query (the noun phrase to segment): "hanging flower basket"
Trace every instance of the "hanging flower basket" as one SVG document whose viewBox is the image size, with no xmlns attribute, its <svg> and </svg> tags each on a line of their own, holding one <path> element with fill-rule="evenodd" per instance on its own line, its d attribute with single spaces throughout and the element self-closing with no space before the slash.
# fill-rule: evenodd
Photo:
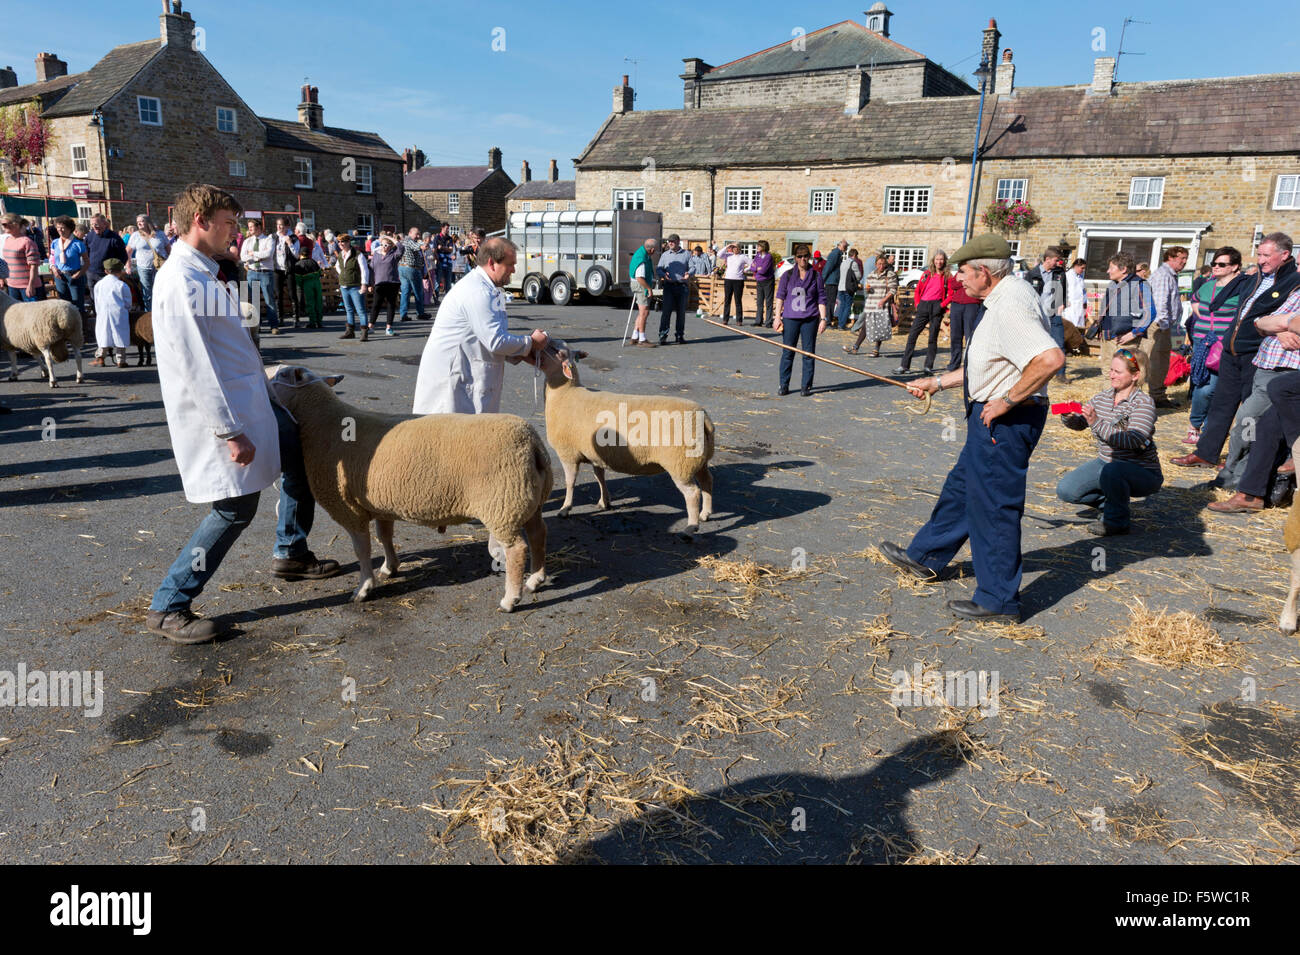
<svg viewBox="0 0 1300 955">
<path fill-rule="evenodd" d="M 1031 228 L 1039 222 L 1039 217 L 1030 205 L 1020 200 L 995 200 L 983 214 L 983 222 L 989 229 L 1004 235 L 1020 233 Z"/>
</svg>

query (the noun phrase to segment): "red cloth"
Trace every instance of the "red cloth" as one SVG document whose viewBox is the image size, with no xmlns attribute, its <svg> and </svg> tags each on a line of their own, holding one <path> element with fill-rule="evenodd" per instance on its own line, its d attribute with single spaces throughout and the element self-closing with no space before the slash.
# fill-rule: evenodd
<svg viewBox="0 0 1300 955">
<path fill-rule="evenodd" d="M 1165 378 L 1165 386 L 1169 387 L 1178 384 L 1190 376 L 1191 368 L 1190 364 L 1186 358 L 1180 354 L 1174 352 L 1170 357 L 1169 368 Z"/>
<path fill-rule="evenodd" d="M 1050 410 L 1052 414 L 1082 413 L 1082 405 L 1078 402 L 1071 401 L 1062 403 L 1052 404 Z"/>
</svg>

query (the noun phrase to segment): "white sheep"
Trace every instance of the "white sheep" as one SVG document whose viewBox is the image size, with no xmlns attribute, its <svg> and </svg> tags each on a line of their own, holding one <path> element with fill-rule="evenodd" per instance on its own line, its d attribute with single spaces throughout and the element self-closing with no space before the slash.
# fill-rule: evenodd
<svg viewBox="0 0 1300 955">
<path fill-rule="evenodd" d="M 8 352 L 11 367 L 10 382 L 18 378 L 17 351 L 23 351 L 35 358 L 43 358 L 50 388 L 58 387 L 53 365 L 66 361 L 70 354 L 75 357 L 77 370 L 76 381 L 81 384 L 84 380 L 81 356 L 83 341 L 83 327 L 80 312 L 70 302 L 55 300 L 19 303 L 6 294 L 0 294 L 0 349 Z"/>
<path fill-rule="evenodd" d="M 271 394 L 298 421 L 305 467 L 313 497 L 350 535 L 360 566 L 361 583 L 351 599 L 364 601 L 375 587 L 368 522 L 374 520 L 385 557 L 379 576 L 394 574 L 400 565 L 393 543 L 393 525 L 397 519 L 440 529 L 478 519 L 504 550 L 506 585 L 500 608 L 509 613 L 520 599 L 522 589 L 532 593 L 545 581 L 546 531 L 541 508 L 554 486 L 549 454 L 538 433 L 521 417 L 505 414 L 383 415 L 348 406 L 330 390 L 342 376 L 322 378 L 304 367 L 283 365 L 267 369 Z M 524 581 L 525 564 L 530 548 L 533 573 Z"/>
<path fill-rule="evenodd" d="M 566 495 L 559 516 L 567 516 L 572 506 L 574 486 L 581 464 L 591 464 L 600 488 L 600 509 L 611 508 L 604 471 L 641 475 L 667 472 L 683 495 L 687 512 L 686 537 L 697 533 L 699 522 L 710 517 L 713 510 L 713 481 L 708 465 L 714 450 L 714 426 L 707 412 L 699 403 L 682 397 L 630 395 L 598 391 L 581 386 L 577 364 L 587 353 L 569 349 L 562 341 L 554 340 L 541 359 L 546 381 L 546 426 L 548 443 L 555 451 L 565 471 Z"/>
<path fill-rule="evenodd" d="M 1291 557 L 1290 589 L 1279 622 L 1281 633 L 1288 635 L 1296 634 L 1297 627 L 1297 601 L 1300 596 L 1300 494 L 1292 504 L 1284 530 L 1284 543 Z"/>
</svg>

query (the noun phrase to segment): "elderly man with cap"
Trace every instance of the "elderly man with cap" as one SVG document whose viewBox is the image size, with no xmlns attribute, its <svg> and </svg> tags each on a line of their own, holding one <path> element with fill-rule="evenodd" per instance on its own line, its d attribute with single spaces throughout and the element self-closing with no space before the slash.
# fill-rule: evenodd
<svg viewBox="0 0 1300 955">
<path fill-rule="evenodd" d="M 1048 412 L 1046 384 L 1065 363 L 1063 351 L 1056 345 L 1032 285 L 1012 274 L 1011 249 L 1003 238 L 988 234 L 972 239 L 951 257 L 960 265 L 957 276 L 969 295 L 983 301 L 986 311 L 969 344 L 963 368 L 908 385 L 918 398 L 962 385 L 967 417 L 967 440 L 930 517 L 906 549 L 887 541 L 880 545 L 881 552 L 896 565 L 925 580 L 935 580 L 969 538 L 977 586 L 973 600 L 952 600 L 947 605 L 956 616 L 969 619 L 1020 619 L 1021 529 L 1029 461 L 1044 427 Z"/>
<path fill-rule="evenodd" d="M 688 277 L 690 273 L 690 253 L 681 246 L 679 235 L 674 233 L 667 237 L 667 248 L 661 253 L 657 268 L 663 291 L 659 336 L 659 344 L 666 344 L 672 315 L 676 312 L 675 344 L 684 344 L 685 315 L 688 297 Z"/>
</svg>

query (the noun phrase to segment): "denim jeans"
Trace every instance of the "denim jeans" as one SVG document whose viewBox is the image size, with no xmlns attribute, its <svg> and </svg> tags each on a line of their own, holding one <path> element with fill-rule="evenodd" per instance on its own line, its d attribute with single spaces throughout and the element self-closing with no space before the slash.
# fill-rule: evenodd
<svg viewBox="0 0 1300 955">
<path fill-rule="evenodd" d="M 1208 415 L 1212 398 L 1218 382 L 1218 374 L 1211 373 L 1209 382 L 1204 385 L 1191 387 L 1191 402 L 1189 420 L 1190 426 L 1199 430 L 1204 423 Z"/>
<path fill-rule="evenodd" d="M 783 320 L 782 339 L 784 344 L 799 347 L 806 352 L 815 353 L 815 345 L 820 319 L 815 316 L 807 319 L 793 319 L 787 318 Z M 789 386 L 793 365 L 794 353 L 783 349 L 779 361 L 779 387 L 786 390 Z M 810 389 L 813 385 L 816 360 L 805 354 L 802 358 L 802 372 L 801 389 Z"/>
<path fill-rule="evenodd" d="M 1131 526 L 1130 497 L 1135 496 L 1144 497 L 1157 491 L 1163 483 L 1162 474 L 1131 461 L 1104 461 L 1098 457 L 1071 471 L 1060 479 L 1056 491 L 1058 498 L 1066 502 L 1101 508 L 1103 513 L 1103 523 L 1109 526 L 1124 528 Z"/>
<path fill-rule="evenodd" d="M 842 290 L 838 292 L 835 308 L 835 327 L 840 327 L 847 328 L 854 298 L 854 294 Z"/>
<path fill-rule="evenodd" d="M 216 572 L 223 558 L 256 514 L 260 492 L 212 502 L 211 508 L 175 561 L 154 596 L 149 609 L 154 611 L 171 612 L 187 609 Z M 315 504 L 306 476 L 297 426 L 279 406 L 273 405 L 279 431 L 279 441 L 283 472 L 280 487 L 275 558 L 301 557 L 308 552 L 307 537 L 314 522 Z"/>
<path fill-rule="evenodd" d="M 340 294 L 345 313 L 347 326 L 360 325 L 364 327 L 367 323 L 364 299 L 359 286 L 345 286 L 340 288 Z"/>
<path fill-rule="evenodd" d="M 85 302 L 87 290 L 84 276 L 73 281 L 60 276 L 55 276 L 56 290 L 60 298 L 73 304 L 84 317 L 85 313 Z"/>
<path fill-rule="evenodd" d="M 39 291 L 37 296 L 28 295 L 25 290 L 11 286 L 7 286 L 7 290 L 10 297 L 20 302 L 30 302 L 39 301 L 40 297 Z"/>
<path fill-rule="evenodd" d="M 156 270 L 152 268 L 138 268 L 136 271 L 140 285 L 143 311 L 151 312 L 152 289 L 156 275 Z"/>
<path fill-rule="evenodd" d="M 250 270 L 247 274 L 249 283 L 257 283 L 262 301 L 266 309 L 267 321 L 269 328 L 278 328 L 280 323 L 275 294 L 276 289 L 272 272 L 267 270 Z"/>
<path fill-rule="evenodd" d="M 420 271 L 417 267 L 399 266 L 398 271 L 400 282 L 400 296 L 399 319 L 405 319 L 408 308 L 408 296 L 414 298 L 416 305 L 416 314 L 424 314 L 424 302 Z"/>
<path fill-rule="evenodd" d="M 437 281 L 440 286 L 443 293 L 448 292 L 453 284 L 453 271 L 450 265 L 440 265 L 436 267 Z"/>
</svg>

